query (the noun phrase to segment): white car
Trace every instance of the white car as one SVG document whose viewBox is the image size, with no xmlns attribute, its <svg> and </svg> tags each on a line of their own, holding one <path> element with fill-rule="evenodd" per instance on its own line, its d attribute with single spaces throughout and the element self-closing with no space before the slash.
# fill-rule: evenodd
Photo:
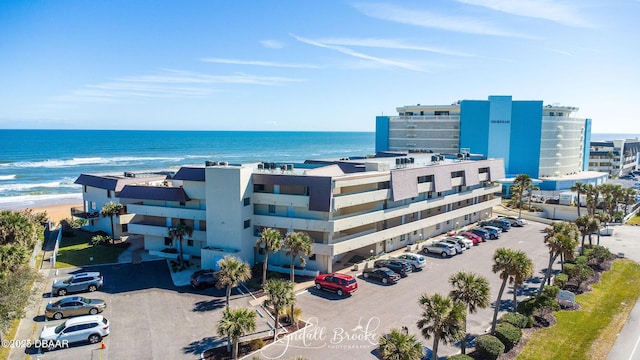
<svg viewBox="0 0 640 360">
<path fill-rule="evenodd" d="M 524 220 L 524 219 L 512 216 L 499 216 L 498 219 L 502 219 L 507 220 L 509 221 L 512 227 L 521 227 L 525 225 L 526 225 L 526 220 Z"/>
<path fill-rule="evenodd" d="M 79 342 L 88 342 L 93 344 L 99 343 L 102 339 L 110 333 L 109 321 L 101 315 L 87 315 L 69 319 L 57 326 L 53 327 L 44 327 L 40 335 L 40 343 L 43 348 L 48 350 L 52 350 L 58 347 L 67 347 L 69 344 Z"/>
<path fill-rule="evenodd" d="M 464 252 L 465 249 L 466 251 L 466 246 L 464 246 L 456 239 L 452 237 L 448 237 L 438 241 L 440 242 L 450 244 L 454 246 L 456 250 L 457 253 L 460 254 Z"/>
<path fill-rule="evenodd" d="M 426 266 L 426 260 L 424 256 L 418 254 L 406 252 L 401 255 L 400 255 L 395 258 L 407 261 L 411 266 L 413 271 L 423 268 Z"/>
<path fill-rule="evenodd" d="M 452 237 L 450 237 L 457 240 L 460 245 L 467 249 L 469 249 L 473 247 L 473 241 L 461 235 L 457 235 Z"/>
</svg>

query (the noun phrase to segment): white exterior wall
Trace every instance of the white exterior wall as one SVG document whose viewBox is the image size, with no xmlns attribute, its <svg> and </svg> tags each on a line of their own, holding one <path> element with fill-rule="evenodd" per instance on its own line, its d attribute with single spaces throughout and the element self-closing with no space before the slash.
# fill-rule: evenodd
<svg viewBox="0 0 640 360">
<path fill-rule="evenodd" d="M 252 190 L 251 176 L 253 168 L 242 166 L 210 166 L 205 168 L 206 186 L 206 203 L 207 237 L 206 246 L 213 248 L 216 253 L 213 257 L 203 250 L 202 255 L 203 268 L 214 268 L 216 261 L 226 255 L 237 256 L 250 264 L 254 264 L 254 252 L 256 239 L 253 235 L 253 205 L 244 206 L 243 199 L 251 196 Z M 244 228 L 244 220 L 250 220 L 250 227 Z"/>
<path fill-rule="evenodd" d="M 578 173 L 582 171 L 583 159 L 584 151 L 588 151 L 588 149 L 584 149 L 583 144 L 585 132 L 585 119 L 581 119 L 564 116 L 542 116 L 542 129 L 540 149 L 540 160 L 539 173 L 540 177 L 554 177 Z"/>
<path fill-rule="evenodd" d="M 112 198 L 108 198 L 107 190 L 88 186 L 83 186 L 83 190 L 85 187 L 87 192 L 83 192 L 83 207 L 85 212 L 91 213 L 96 212 L 98 213 L 98 217 L 89 221 L 88 225 L 84 226 L 84 229 L 94 232 L 97 231 L 104 231 L 109 234 L 111 234 L 111 222 L 109 217 L 103 217 L 99 214 L 102 208 L 106 203 L 112 201 L 119 204 L 119 198 L 115 197 L 113 191 L 111 191 Z M 119 217 L 114 215 L 114 230 L 116 233 L 115 239 L 119 237 L 121 230 Z"/>
</svg>

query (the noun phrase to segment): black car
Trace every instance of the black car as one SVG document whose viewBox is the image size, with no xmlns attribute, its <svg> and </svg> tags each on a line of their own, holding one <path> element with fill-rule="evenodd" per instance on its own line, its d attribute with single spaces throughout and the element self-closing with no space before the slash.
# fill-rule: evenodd
<svg viewBox="0 0 640 360">
<path fill-rule="evenodd" d="M 407 262 L 395 259 L 385 259 L 381 260 L 374 261 L 374 267 L 379 268 L 385 267 L 390 269 L 398 274 L 402 277 L 406 277 L 412 270 L 411 265 Z"/>
<path fill-rule="evenodd" d="M 363 270 L 363 277 L 366 279 L 375 279 L 385 284 L 394 284 L 400 279 L 400 275 L 397 274 L 393 271 L 387 268 L 367 268 Z"/>
<path fill-rule="evenodd" d="M 190 283 L 192 287 L 198 289 L 213 286 L 217 283 L 218 279 L 215 275 L 215 271 L 211 270 L 198 270 L 192 274 L 190 279 Z"/>
</svg>

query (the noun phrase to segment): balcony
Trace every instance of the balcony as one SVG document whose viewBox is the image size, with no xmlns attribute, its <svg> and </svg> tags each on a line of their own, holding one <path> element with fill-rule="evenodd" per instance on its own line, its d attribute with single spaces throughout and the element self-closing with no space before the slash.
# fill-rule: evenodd
<svg viewBox="0 0 640 360">
<path fill-rule="evenodd" d="M 100 217 L 100 212 L 96 210 L 96 211 L 89 212 L 85 211 L 83 207 L 72 207 L 71 210 L 71 215 L 72 217 L 87 220 L 95 219 Z"/>
<path fill-rule="evenodd" d="M 150 224 L 138 223 L 129 223 L 128 228 L 128 232 L 132 234 L 161 237 L 168 237 L 168 226 L 163 226 Z M 198 230 L 193 230 L 192 236 L 185 237 L 185 240 L 190 239 L 195 241 L 199 241 L 206 242 L 206 231 Z"/>
<path fill-rule="evenodd" d="M 129 204 L 127 207 L 128 213 L 140 215 L 170 218 L 190 219 L 197 220 L 206 220 L 206 210 L 181 207 L 174 207 L 158 206 L 138 204 Z"/>
</svg>

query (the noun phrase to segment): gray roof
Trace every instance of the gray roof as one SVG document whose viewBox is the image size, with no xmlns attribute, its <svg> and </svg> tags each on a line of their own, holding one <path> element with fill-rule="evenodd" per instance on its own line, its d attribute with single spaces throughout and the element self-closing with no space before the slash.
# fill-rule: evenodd
<svg viewBox="0 0 640 360">
<path fill-rule="evenodd" d="M 190 200 L 183 188 L 179 187 L 151 186 L 145 186 L 127 185 L 122 190 L 119 195 L 120 198 L 124 198 L 148 200 L 160 200 L 167 201 L 186 202 Z"/>
<path fill-rule="evenodd" d="M 205 180 L 205 169 L 202 167 L 181 167 L 172 179 L 179 180 L 195 181 L 204 182 Z"/>
<path fill-rule="evenodd" d="M 146 183 L 152 181 L 161 181 L 166 179 L 167 175 L 164 174 L 160 175 L 126 177 L 110 175 L 102 175 L 82 174 L 73 182 L 76 184 L 84 185 L 97 188 L 119 192 L 127 185 L 133 184 Z"/>
</svg>

